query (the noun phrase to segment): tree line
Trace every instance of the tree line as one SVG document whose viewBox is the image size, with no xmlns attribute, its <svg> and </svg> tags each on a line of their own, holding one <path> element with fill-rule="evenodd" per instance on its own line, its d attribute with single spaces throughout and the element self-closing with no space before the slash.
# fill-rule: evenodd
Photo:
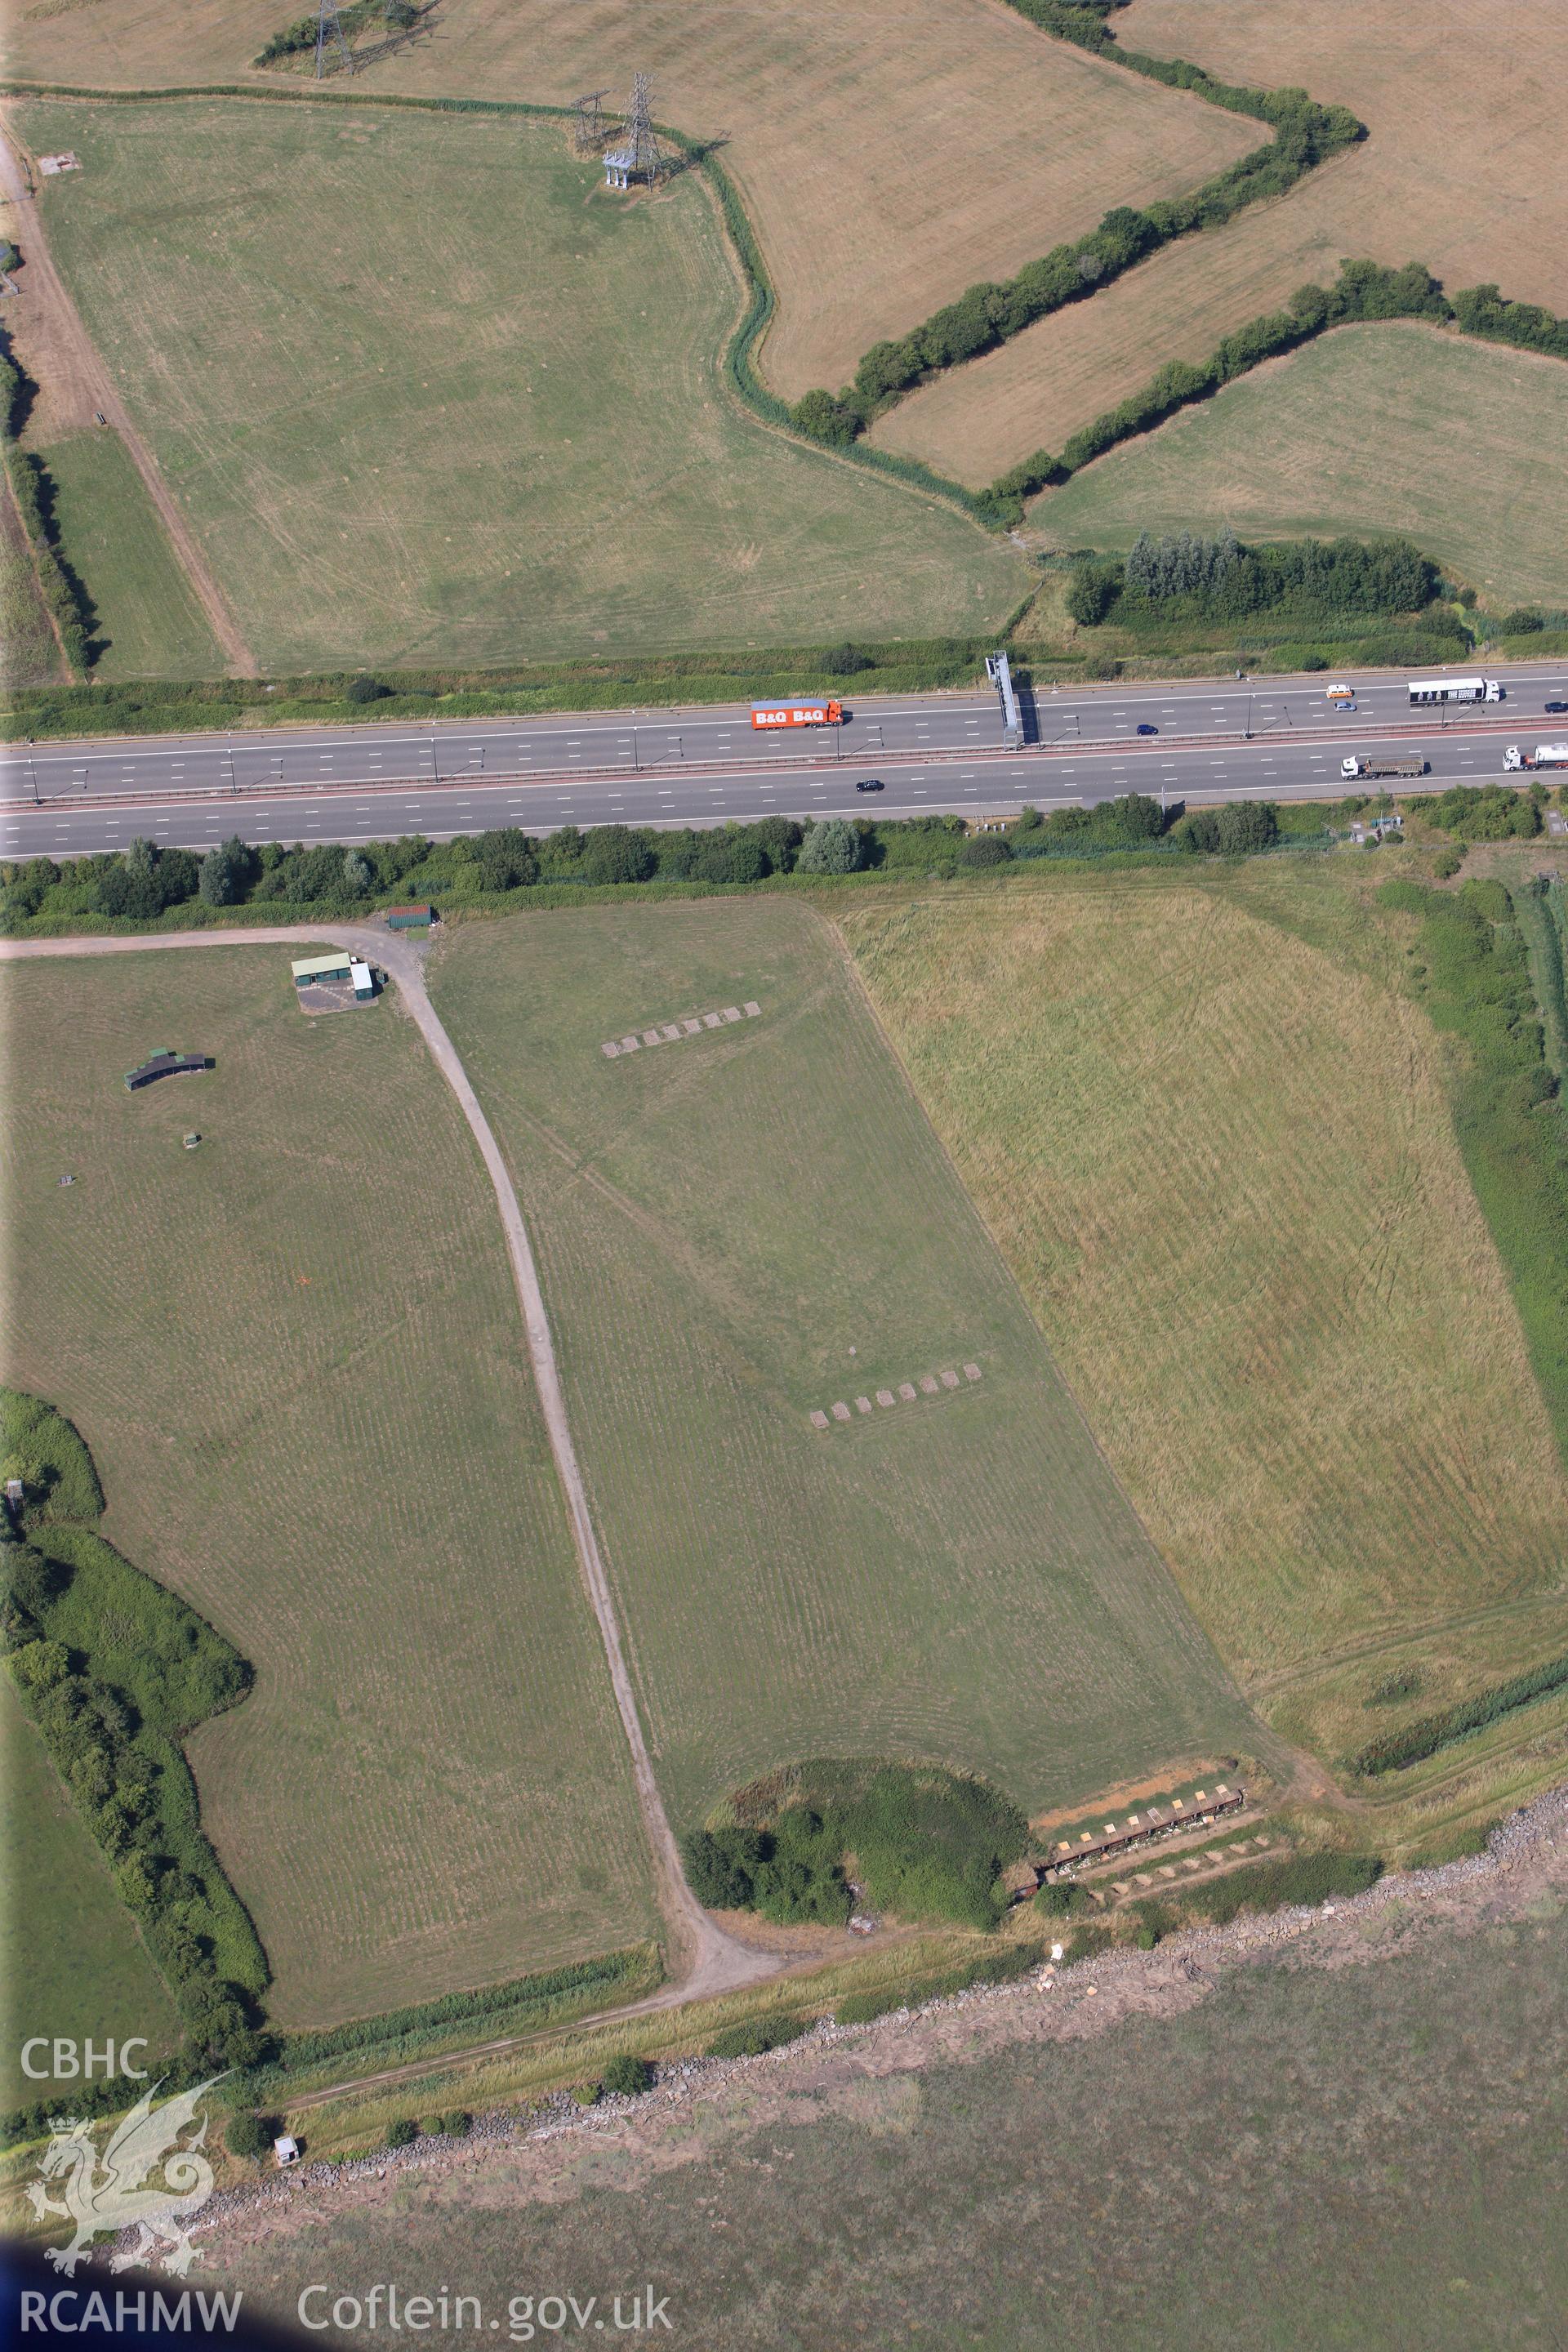
<svg viewBox="0 0 1568 2352">
<path fill-rule="evenodd" d="M 1000 476 L 978 498 L 984 519 L 1007 527 L 1022 519 L 1025 498 L 1068 478 L 1111 447 L 1154 426 L 1184 406 L 1203 400 L 1265 360 L 1291 350 L 1340 324 L 1411 317 L 1440 320 L 1450 314 L 1440 287 L 1424 265 L 1413 262 L 1396 269 L 1367 260 L 1346 260 L 1333 287 L 1304 284 L 1279 311 L 1258 316 L 1223 339 L 1204 362 L 1169 362 L 1143 387 L 1070 436 L 1058 457 L 1042 450 Z"/>
<path fill-rule="evenodd" d="M 1006 341 L 1047 314 L 1093 295 L 1163 245 L 1198 230 L 1221 225 L 1250 204 L 1283 194 L 1326 158 L 1365 137 L 1365 127 L 1346 107 L 1320 105 L 1301 88 L 1270 90 L 1222 82 L 1201 68 L 1122 49 L 1093 5 L 1053 5 L 1053 0 L 1012 0 L 1017 10 L 1038 27 L 1173 86 L 1184 88 L 1230 110 L 1270 123 L 1275 136 L 1186 194 L 1142 207 L 1113 206 L 1090 235 L 1071 244 L 1061 243 L 1008 280 L 979 282 L 901 338 L 880 341 L 862 357 L 851 384 L 836 394 L 821 388 L 808 392 L 788 412 L 796 429 L 828 445 L 847 446 L 883 411 L 930 377 Z"/>
<path fill-rule="evenodd" d="M 6 350 L 0 349 L 0 461 L 26 536 L 40 594 L 74 679 L 85 678 L 96 653 L 92 635 L 96 616 L 85 588 L 64 554 L 56 516 L 54 482 L 39 456 L 20 449 L 17 439 L 37 389 Z"/>
<path fill-rule="evenodd" d="M 863 355 L 852 382 L 837 393 L 816 387 L 788 408 L 764 393 L 746 366 L 739 387 L 752 404 L 826 446 L 850 448 L 885 409 L 940 373 L 984 353 L 1064 305 L 1089 298 L 1169 241 L 1227 220 L 1249 203 L 1282 194 L 1316 165 L 1366 136 L 1365 126 L 1345 107 L 1322 107 L 1300 87 L 1270 90 L 1227 83 L 1185 60 L 1154 57 L 1122 47 L 1106 19 L 1126 0 L 1009 0 L 1040 29 L 1171 87 L 1189 89 L 1219 107 L 1270 122 L 1276 136 L 1186 195 L 1142 207 L 1114 206 L 1088 237 L 1058 246 L 1007 281 L 980 281 L 901 338 L 884 339 Z M 1342 265 L 1340 288 L 1303 287 L 1285 312 L 1259 316 L 1226 339 L 1202 368 L 1170 362 L 1143 391 L 1072 436 L 1059 457 L 1038 450 L 976 493 L 963 492 L 918 463 L 872 449 L 858 454 L 963 499 L 979 519 L 1001 529 L 1016 524 L 1025 498 L 1066 477 L 1110 446 L 1270 356 L 1349 319 L 1425 315 L 1457 322 L 1463 331 L 1568 358 L 1568 323 L 1538 306 L 1510 301 L 1493 284 L 1463 290 L 1449 302 L 1419 265 L 1392 272 L 1366 260 Z M 1402 278 L 1426 280 L 1424 298 L 1410 306 L 1378 299 L 1373 283 Z M 763 317 L 772 310 L 771 294 L 759 276 Z"/>
<path fill-rule="evenodd" d="M 587 888 L 657 883 L 749 887 L 784 876 L 839 877 L 879 870 L 955 876 L 1044 855 L 1089 855 L 1162 847 L 1233 855 L 1267 845 L 1278 836 L 1273 809 L 1266 803 L 1233 803 L 1218 836 L 1205 812 L 1173 819 L 1149 796 L 1131 793 L 1086 808 L 1070 807 L 1045 815 L 1026 805 L 1005 833 L 969 834 L 958 814 L 896 820 L 795 820 L 774 817 L 706 832 L 665 832 L 615 824 L 583 832 L 571 825 L 541 839 L 505 827 L 437 845 L 420 835 L 358 845 L 248 844 L 236 835 L 203 855 L 136 838 L 125 849 L 60 863 L 46 856 L 0 868 L 0 930 L 47 922 L 58 929 L 94 916 L 149 922 L 187 905 L 216 911 L 247 905 L 365 915 L 396 897 L 428 897 L 456 905 L 565 884 Z"/>
<path fill-rule="evenodd" d="M 1307 282 L 1279 310 L 1257 316 L 1223 339 L 1205 361 L 1167 362 L 1142 388 L 1071 435 L 1059 454 L 1038 449 L 969 497 L 973 513 L 995 528 L 1014 528 L 1022 519 L 1026 499 L 1060 483 L 1115 446 L 1149 430 L 1183 407 L 1204 400 L 1266 360 L 1295 349 L 1341 324 L 1412 318 L 1458 326 L 1462 332 L 1568 358 L 1568 322 L 1533 306 L 1507 301 L 1491 286 L 1462 290 L 1450 299 L 1426 266 L 1414 261 L 1396 268 L 1363 258 L 1342 261 L 1339 278 L 1330 287 Z M 855 440 L 888 400 L 868 391 L 858 382 L 840 395 L 811 392 L 790 412 L 792 424 L 809 437 L 840 447 Z M 1100 227 L 1110 253 L 1139 236 L 1126 225 L 1138 215 L 1109 215 Z M 949 310 L 974 320 L 992 302 L 994 289 L 975 289 Z M 894 364 L 875 355 L 900 348 L 879 345 L 861 368 L 876 361 L 872 374 Z M 988 346 L 978 341 L 972 352 L 954 352 L 947 365 Z M 1095 257 L 1100 250 L 1090 239 L 1083 249 Z"/>
<path fill-rule="evenodd" d="M 1459 325 L 1462 331 L 1568 356 L 1568 324 L 1530 306 L 1503 302 L 1493 287 L 1470 289 L 1449 299 L 1426 266 L 1414 261 L 1395 269 L 1363 258 L 1342 261 L 1338 281 L 1327 288 L 1310 282 L 1297 289 L 1282 310 L 1256 317 L 1222 340 L 1205 362 L 1169 362 L 1142 389 L 1070 436 L 1058 457 L 1043 449 L 998 477 L 976 499 L 976 512 L 998 527 L 1011 527 L 1022 519 L 1026 498 L 1064 480 L 1110 448 L 1154 426 L 1182 407 L 1204 400 L 1263 361 L 1288 352 L 1342 324 L 1411 318 Z"/>
<path fill-rule="evenodd" d="M 266 1961 L 250 1923 L 200 1827 L 195 1793 L 178 1743 L 199 1723 L 243 1700 L 253 1680 L 248 1664 L 188 1605 L 114 1552 L 86 1523 L 102 1508 L 101 1492 L 79 1434 L 47 1408 L 6 1392 L 7 1444 L 20 1426 L 14 1407 L 33 1407 L 20 1449 L 7 1455 L 7 1475 L 22 1477 L 23 1505 L 0 1519 L 0 1651 L 12 1683 L 110 1867 L 119 1894 L 140 1920 L 174 1993 L 195 2066 L 250 2064 L 268 2048 L 257 2000 L 267 1981 Z M 104 1651 L 118 1642 L 118 1665 Z"/>
<path fill-rule="evenodd" d="M 1115 621 L 1135 625 L 1141 617 L 1237 619 L 1269 612 L 1312 619 L 1339 614 L 1419 614 L 1438 596 L 1443 583 L 1437 568 L 1410 541 L 1396 537 L 1369 544 L 1348 536 L 1326 542 L 1309 540 L 1246 546 L 1227 529 L 1213 538 L 1184 531 L 1158 537 L 1142 532 L 1124 560 L 1084 558 L 1074 568 L 1065 600 L 1069 615 L 1082 626 Z"/>
</svg>

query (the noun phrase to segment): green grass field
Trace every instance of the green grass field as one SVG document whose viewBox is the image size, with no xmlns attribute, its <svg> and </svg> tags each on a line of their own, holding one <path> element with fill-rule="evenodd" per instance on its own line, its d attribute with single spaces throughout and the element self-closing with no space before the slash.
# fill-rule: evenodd
<svg viewBox="0 0 1568 2352">
<path fill-rule="evenodd" d="M 689 174 L 652 202 L 614 198 L 554 122 L 212 102 L 100 108 L 35 102 L 23 110 L 30 142 L 80 152 L 83 173 L 49 184 L 47 217 L 56 258 L 260 662 L 273 669 L 320 670 L 362 663 L 490 663 L 571 653 L 965 632 L 1002 618 L 1027 583 L 1017 556 L 952 511 L 769 434 L 721 390 L 718 362 L 741 301 L 737 278 L 703 184 Z"/>
<path fill-rule="evenodd" d="M 644 1849 L 621 1736 L 542 1428 L 491 1194 L 449 1096 L 395 1001 L 312 1023 L 294 1006 L 286 949 L 238 948 L 15 967 L 3 975 L 15 1107 L 5 1166 L 11 1229 L 8 1378 L 65 1410 L 91 1447 L 110 1504 L 102 1532 L 129 1559 L 185 1597 L 255 1664 L 258 1681 L 242 1706 L 197 1729 L 189 1746 L 207 1830 L 269 1953 L 279 2023 L 320 2026 L 637 1941 L 653 1925 Z M 161 1041 L 215 1055 L 214 1072 L 130 1097 L 121 1074 Z"/>
<path fill-rule="evenodd" d="M 594 908 L 472 927 L 449 940 L 432 975 L 436 1002 L 509 1153 L 537 1241 L 578 1447 L 620 1605 L 653 1754 L 678 1828 L 772 1767 L 816 1756 L 913 1755 L 983 1771 L 1026 1809 L 1072 1801 L 1128 1775 L 1244 1745 L 1253 1729 L 1096 1450 L 1018 1294 L 954 1179 L 828 935 L 806 907 L 763 899 Z M 761 1017 L 609 1061 L 604 1040 L 751 1001 Z M 855 1400 L 907 1384 L 916 1398 L 859 1414 Z M 815 1429 L 809 1414 L 843 1401 L 851 1421 Z M 957 1370 L 957 1391 L 924 1395 L 921 1379 Z"/>
<path fill-rule="evenodd" d="M 1559 460 L 1568 432 L 1568 368 L 1560 362 L 1465 339 L 1410 321 L 1346 327 L 1239 380 L 1153 433 L 1115 450 L 1032 505 L 1028 520 L 1052 548 L 1126 548 L 1139 532 L 1232 526 L 1242 538 L 1391 532 L 1406 534 L 1494 602 L 1568 601 L 1568 477 Z"/>
<path fill-rule="evenodd" d="M 41 1741 L 26 1718 L 8 1681 L 0 1676 L 0 1765 L 5 1790 L 0 1878 L 0 2109 L 55 2095 L 68 2104 L 70 2087 L 29 2080 L 21 2074 L 21 2043 L 36 2034 L 102 2042 L 145 2034 L 149 2051 L 138 2063 L 153 2066 L 177 2045 L 180 2030 L 167 1990 L 113 1885 L 107 1864 L 70 1800 Z"/>
<path fill-rule="evenodd" d="M 1467 1178 L 1452 1129 L 1440 1040 L 1399 985 L 1397 950 L 1335 866 L 1290 862 L 1202 881 L 1153 875 L 1011 887 L 1005 896 L 931 889 L 919 902 L 847 911 L 844 926 L 876 1006 L 1108 1454 L 1184 1592 L 1245 1687 L 1279 1726 L 1331 1759 L 1396 1721 L 1562 1650 L 1568 1629 L 1563 1545 L 1568 1490 L 1503 1268 Z M 1423 1693 L 1369 1717 L 1363 1703 L 1390 1665 L 1420 1664 Z"/>
<path fill-rule="evenodd" d="M 57 488 L 57 511 L 61 541 L 93 604 L 93 639 L 103 647 L 93 663 L 94 677 L 105 681 L 145 677 L 195 678 L 222 674 L 220 651 L 124 445 L 113 432 L 74 433 L 41 453 Z"/>
</svg>

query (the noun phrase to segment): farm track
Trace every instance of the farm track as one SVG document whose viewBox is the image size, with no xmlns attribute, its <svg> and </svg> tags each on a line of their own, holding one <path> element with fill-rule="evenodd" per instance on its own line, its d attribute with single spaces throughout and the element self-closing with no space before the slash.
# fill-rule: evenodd
<svg viewBox="0 0 1568 2352">
<path fill-rule="evenodd" d="M 1542 1608 L 1554 1596 L 1537 1593 L 1502 1601 L 1479 1611 L 1466 1612 L 1390 1630 L 1363 1641 L 1324 1652 L 1318 1657 L 1249 1680 L 1244 1686 L 1248 1696 L 1255 1703 L 1309 1683 L 1337 1667 L 1370 1661 L 1410 1645 L 1414 1641 L 1462 1633 Z"/>
<path fill-rule="evenodd" d="M 728 1937 L 697 1904 L 685 1880 L 673 1834 L 656 1780 L 625 1658 L 622 1636 L 574 1445 L 537 1269 L 514 1185 L 493 1132 L 426 987 L 423 951 L 376 929 L 331 922 L 239 932 L 176 933 L 159 938 L 0 943 L 0 961 L 226 944 L 295 945 L 331 940 L 372 958 L 390 973 L 436 1064 L 458 1101 L 494 1189 L 523 1318 L 539 1398 L 576 1545 L 582 1577 L 601 1635 L 616 1701 L 632 1758 L 634 1779 L 652 1858 L 659 1908 L 671 1941 L 672 1981 L 651 2005 L 716 1997 L 769 1977 L 784 1964 L 782 1955 L 758 1951 Z"/>
<path fill-rule="evenodd" d="M 14 207 L 23 247 L 26 279 L 52 337 L 51 376 L 59 370 L 85 414 L 79 421 L 90 425 L 96 411 L 120 436 L 141 478 L 191 587 L 220 646 L 229 673 L 243 677 L 256 677 L 258 668 L 188 525 L 173 498 L 155 460 L 131 418 L 51 257 L 39 204 L 30 196 L 17 158 L 26 152 L 9 116 L 0 117 L 0 190 Z"/>
</svg>

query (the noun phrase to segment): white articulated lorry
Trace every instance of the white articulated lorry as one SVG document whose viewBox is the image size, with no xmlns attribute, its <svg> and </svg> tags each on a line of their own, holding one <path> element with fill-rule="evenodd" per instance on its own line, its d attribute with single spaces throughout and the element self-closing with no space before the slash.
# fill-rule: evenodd
<svg viewBox="0 0 1568 2352">
<path fill-rule="evenodd" d="M 1413 708 L 1438 705 L 1499 702 L 1505 698 L 1505 689 L 1500 681 L 1481 677 L 1467 677 L 1408 681 L 1409 704 Z"/>
<path fill-rule="evenodd" d="M 1516 744 L 1509 745 L 1505 750 L 1502 763 L 1504 771 L 1510 772 L 1531 772 L 1542 769 L 1568 768 L 1568 742 L 1537 744 L 1531 752 Z"/>
</svg>

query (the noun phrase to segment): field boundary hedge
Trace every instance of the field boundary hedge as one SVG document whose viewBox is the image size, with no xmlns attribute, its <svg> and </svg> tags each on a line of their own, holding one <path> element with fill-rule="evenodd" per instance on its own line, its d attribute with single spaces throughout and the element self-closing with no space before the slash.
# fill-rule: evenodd
<svg viewBox="0 0 1568 2352">
<path fill-rule="evenodd" d="M 1222 81 L 1194 64 L 1123 48 L 1103 20 L 1126 0 L 1007 0 L 1007 4 L 1043 31 L 1167 86 L 1187 89 L 1225 109 L 1274 123 L 1279 135 L 1184 196 L 1139 208 L 1114 206 L 1089 236 L 1058 247 L 1005 282 L 978 284 L 900 338 L 872 346 L 842 394 L 810 391 L 789 411 L 796 431 L 830 446 L 849 448 L 873 420 L 912 390 L 999 346 L 1053 311 L 1092 296 L 1172 241 L 1231 219 L 1253 202 L 1286 193 L 1310 171 L 1367 137 L 1366 127 L 1344 107 L 1323 107 L 1300 90 L 1266 90 Z M 1231 332 L 1200 367 L 1168 362 L 1147 386 L 1074 435 L 1059 457 L 1039 449 L 970 497 L 980 519 L 1005 530 L 1022 520 L 1022 498 L 1068 478 L 1094 457 L 1262 362 L 1348 319 L 1425 315 L 1453 322 L 1468 334 L 1568 360 L 1568 322 L 1538 306 L 1504 298 L 1494 282 L 1462 290 L 1448 301 L 1431 279 L 1440 309 L 1343 311 L 1309 322 L 1298 308 L 1342 297 L 1347 272 L 1379 272 L 1379 264 L 1342 262 L 1339 289 L 1303 286 L 1286 313 L 1261 314 Z M 1410 263 L 1404 273 L 1382 268 L 1385 280 L 1415 273 L 1421 266 Z M 1273 341 L 1268 334 L 1295 313 L 1294 326 Z"/>
<path fill-rule="evenodd" d="M 23 411 L 30 404 L 37 387 L 6 349 L 0 349 L 0 460 L 28 548 L 34 574 L 51 630 L 75 681 L 84 680 L 91 665 L 90 607 L 83 584 L 62 558 L 54 516 L 54 485 L 39 456 L 20 450 L 16 437 Z"/>
<path fill-rule="evenodd" d="M 1033 602 L 1033 589 L 992 635 L 812 647 L 700 649 L 691 654 L 500 667 L 493 671 L 384 668 L 372 675 L 384 690 L 370 700 L 350 701 L 351 673 L 331 672 L 264 680 L 137 681 L 14 689 L 0 730 L 5 737 L 121 733 L 338 723 L 374 726 L 395 720 L 531 716 L 553 710 L 625 712 L 639 705 L 739 702 L 788 694 L 842 694 L 854 679 L 868 693 L 901 694 L 978 686 L 984 652 L 1007 642 Z"/>
<path fill-rule="evenodd" d="M 980 282 L 900 338 L 884 340 L 863 355 L 851 384 L 838 394 L 811 390 L 790 411 L 797 429 L 833 446 L 848 444 L 907 393 L 1005 343 L 1046 315 L 1096 295 L 1152 253 L 1198 230 L 1222 225 L 1256 202 L 1283 194 L 1324 161 L 1367 138 L 1366 127 L 1345 107 L 1321 105 L 1299 88 L 1274 90 L 1226 82 L 1185 60 L 1163 59 L 1121 47 L 1103 20 L 1114 0 L 1009 0 L 1010 6 L 1038 30 L 1169 87 L 1183 89 L 1220 108 L 1271 124 L 1277 135 L 1179 198 L 1157 201 L 1146 208 L 1113 206 L 1094 231 L 1071 245 L 1060 244 L 1006 280 Z"/>
<path fill-rule="evenodd" d="M 489 2034 L 575 2021 L 562 2011 L 607 2003 L 618 1991 L 629 1997 L 659 1983 L 662 1973 L 655 1947 L 637 1945 L 498 1984 L 349 2021 L 340 2027 L 279 2035 L 277 2056 L 247 2070 L 235 2096 L 241 2104 L 255 2105 L 277 2095 L 285 2099 L 308 2072 L 345 2060 L 383 2066 L 440 2053 L 467 2026 L 482 2026 Z"/>
<path fill-rule="evenodd" d="M 744 301 L 721 352 L 720 375 L 756 420 L 810 450 L 861 467 L 959 510 L 980 527 L 1007 534 L 1024 520 L 1026 500 L 1263 363 L 1339 325 L 1415 317 L 1548 356 L 1568 358 L 1568 321 L 1483 284 L 1449 297 L 1422 263 L 1395 269 L 1365 258 L 1343 260 L 1334 286 L 1303 285 L 1283 310 L 1258 315 L 1225 337 L 1205 362 L 1167 362 L 1142 388 L 1072 435 L 1059 456 L 1039 449 L 976 491 L 912 457 L 859 445 L 866 425 L 888 401 L 884 394 L 809 393 L 792 406 L 763 385 L 752 362 L 777 303 L 756 232 L 734 184 L 708 143 L 663 124 L 659 131 L 706 182 L 740 275 Z M 1344 108 L 1323 108 L 1302 93 L 1268 91 L 1220 81 L 1197 66 L 1122 48 L 1102 20 L 1121 0 L 1007 0 L 1037 27 L 1167 85 L 1189 89 L 1225 109 L 1279 124 L 1281 135 L 1189 194 L 1149 208 L 1114 207 L 1089 237 L 1057 248 L 1003 286 L 973 289 L 914 331 L 916 339 L 944 320 L 962 341 L 964 306 L 1022 303 L 1028 314 L 944 361 L 941 372 L 994 346 L 1068 300 L 1081 299 L 1174 237 L 1226 218 L 1261 196 L 1281 193 L 1319 163 L 1366 137 L 1365 127 Z M 113 104 L 174 103 L 216 99 L 569 121 L 574 110 L 531 101 L 430 97 L 224 84 L 115 90 L 0 79 L 0 95 L 53 97 Z M 85 592 L 49 550 L 49 559 L 79 626 L 80 655 L 66 654 L 79 678 L 91 664 Z M 1076 285 L 1047 301 L 1042 293 L 1069 265 Z M 996 635 L 1005 644 L 1033 594 Z M 43 690 L 27 688 L 11 699 L 17 712 Z M 1289 142 L 1300 152 L 1281 167 L 1279 152 Z"/>
<path fill-rule="evenodd" d="M 703 828 L 561 827 L 542 840 L 508 826 L 435 844 L 421 835 L 356 844 L 247 845 L 236 834 L 203 854 L 134 839 L 125 849 L 89 853 L 58 865 L 47 855 L 0 866 L 0 936 L 22 940 L 165 935 L 191 929 L 363 921 L 409 896 L 431 902 L 445 920 L 614 902 L 627 893 L 647 900 L 874 883 L 969 878 L 1040 861 L 1104 867 L 1163 865 L 1199 855 L 1319 855 L 1335 837 L 1322 819 L 1334 804 L 1294 804 L 1289 828 L 1281 828 L 1271 803 L 1245 801 L 1185 814 L 1135 793 L 1088 808 L 1022 809 L 1006 835 L 969 835 L 959 813 L 881 820 L 764 818 Z"/>
<path fill-rule="evenodd" d="M 1509 1276 L 1533 1371 L 1564 1464 L 1568 1464 L 1568 1153 L 1563 1150 L 1557 1084 L 1549 1064 L 1522 933 L 1510 891 L 1498 880 L 1470 881 L 1453 892 L 1398 878 L 1381 886 L 1379 903 L 1421 919 L 1420 945 L 1428 972 L 1412 986 L 1436 1029 L 1459 1038 L 1466 1050 L 1453 1085 L 1455 1131 L 1477 1198 Z"/>
<path fill-rule="evenodd" d="M 1534 1701 L 1568 1687 L 1568 1655 L 1563 1655 L 1488 1689 L 1437 1714 L 1416 1719 L 1402 1729 L 1384 1735 L 1363 1747 L 1353 1759 L 1356 1770 L 1368 1778 L 1404 1769 L 1427 1759 Z"/>
<path fill-rule="evenodd" d="M 1203 401 L 1264 362 L 1290 352 L 1341 326 L 1415 318 L 1438 326 L 1457 325 L 1461 332 L 1557 356 L 1548 344 L 1468 322 L 1467 306 L 1474 289 L 1460 290 L 1451 300 L 1424 265 L 1413 262 L 1396 269 L 1362 258 L 1342 261 L 1340 278 L 1329 289 L 1310 281 L 1298 289 L 1283 310 L 1258 315 L 1227 335 L 1202 362 L 1169 362 L 1144 386 L 1071 436 L 1058 457 L 1043 450 L 996 478 L 978 497 L 983 511 L 1008 529 L 1023 519 L 1025 499 L 1064 481 L 1114 446 L 1153 429 L 1181 409 Z M 1568 323 L 1540 311 L 1564 346 L 1561 355 L 1568 359 Z M 1499 303 L 1501 310 L 1530 310 L 1531 306 Z"/>
</svg>

